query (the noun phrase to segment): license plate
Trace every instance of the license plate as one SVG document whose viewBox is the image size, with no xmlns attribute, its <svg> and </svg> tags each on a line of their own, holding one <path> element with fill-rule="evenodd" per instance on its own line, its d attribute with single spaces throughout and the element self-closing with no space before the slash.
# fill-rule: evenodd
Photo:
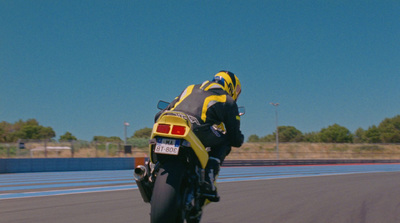
<svg viewBox="0 0 400 223">
<path fill-rule="evenodd" d="M 179 139 L 158 138 L 157 137 L 157 141 L 154 152 L 157 153 L 161 154 L 178 155 L 179 151 L 180 141 Z"/>
</svg>

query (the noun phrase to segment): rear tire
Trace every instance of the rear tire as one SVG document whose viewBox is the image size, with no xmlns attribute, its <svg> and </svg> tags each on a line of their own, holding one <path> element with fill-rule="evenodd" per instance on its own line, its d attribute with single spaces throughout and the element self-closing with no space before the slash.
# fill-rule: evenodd
<svg viewBox="0 0 400 223">
<path fill-rule="evenodd" d="M 172 161 L 165 164 L 160 168 L 156 179 L 151 200 L 151 223 L 172 223 L 183 222 L 183 219 L 181 215 L 181 207 L 182 209 L 181 200 L 181 187 L 184 175 L 185 169 L 184 165 L 180 162 Z"/>
</svg>

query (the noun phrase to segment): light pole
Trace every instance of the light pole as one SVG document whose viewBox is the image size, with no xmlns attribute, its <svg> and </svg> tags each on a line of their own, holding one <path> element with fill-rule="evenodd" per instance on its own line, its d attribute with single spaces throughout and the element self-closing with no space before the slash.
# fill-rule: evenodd
<svg viewBox="0 0 400 223">
<path fill-rule="evenodd" d="M 125 142 L 125 146 L 127 143 L 127 128 L 129 125 L 129 123 L 125 121 L 124 124 L 124 132 Z"/>
<path fill-rule="evenodd" d="M 279 138 L 278 123 L 278 118 L 277 105 L 278 107 L 279 103 L 273 103 L 271 102 L 270 104 L 275 107 L 276 124 L 276 149 L 277 159 L 279 159 Z"/>
</svg>

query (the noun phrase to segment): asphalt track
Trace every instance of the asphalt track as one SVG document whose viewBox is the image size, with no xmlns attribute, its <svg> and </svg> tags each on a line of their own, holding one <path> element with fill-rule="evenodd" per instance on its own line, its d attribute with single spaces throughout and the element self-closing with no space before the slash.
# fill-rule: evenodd
<svg viewBox="0 0 400 223">
<path fill-rule="evenodd" d="M 360 165 L 297 167 L 223 168 L 219 181 L 219 191 L 222 198 L 219 203 L 212 203 L 206 207 L 202 222 L 214 223 L 237 222 L 371 222 L 400 223 L 400 165 L 391 165 Z M 0 223 L 29 222 L 58 222 L 62 223 L 81 222 L 95 223 L 104 222 L 149 222 L 149 205 L 142 202 L 139 193 L 131 183 L 124 179 L 131 172 L 109 172 L 63 173 L 22 174 L 0 175 Z M 97 174 L 110 177 L 101 184 L 95 179 Z M 91 191 L 90 188 L 103 188 L 104 190 Z M 48 194 L 57 190 L 59 195 Z M 69 173 L 73 179 L 67 179 Z M 30 183 L 26 183 L 25 179 L 30 179 Z M 47 177 L 50 174 L 52 181 Z"/>
</svg>

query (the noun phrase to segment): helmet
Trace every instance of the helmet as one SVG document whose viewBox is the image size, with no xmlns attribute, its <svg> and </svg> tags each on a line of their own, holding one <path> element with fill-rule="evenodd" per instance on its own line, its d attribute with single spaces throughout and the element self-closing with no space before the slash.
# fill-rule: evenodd
<svg viewBox="0 0 400 223">
<path fill-rule="evenodd" d="M 212 81 L 217 83 L 223 86 L 223 88 L 236 102 L 241 92 L 241 85 L 239 80 L 237 76 L 231 72 L 222 70 L 215 75 Z"/>
</svg>

